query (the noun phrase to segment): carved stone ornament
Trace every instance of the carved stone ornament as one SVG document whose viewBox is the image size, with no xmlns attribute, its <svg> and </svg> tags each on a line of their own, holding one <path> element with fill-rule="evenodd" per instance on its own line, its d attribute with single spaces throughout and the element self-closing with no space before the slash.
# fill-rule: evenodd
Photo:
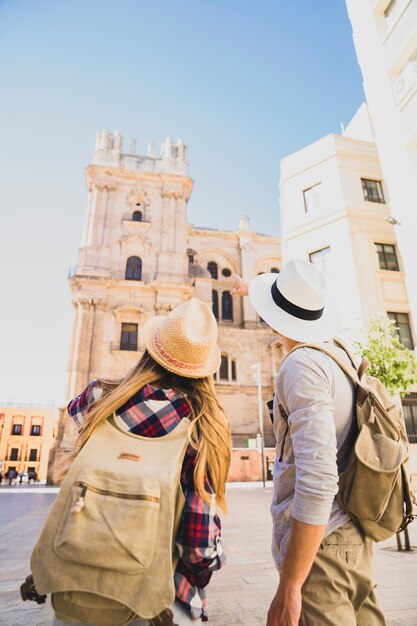
<svg viewBox="0 0 417 626">
<path fill-rule="evenodd" d="M 176 306 L 168 303 L 157 303 L 155 307 L 156 316 L 157 315 L 162 315 L 164 316 L 168 314 Z"/>
<path fill-rule="evenodd" d="M 245 240 L 240 242 L 240 248 L 245 252 L 250 252 L 254 250 L 254 243 L 253 241 Z"/>
<path fill-rule="evenodd" d="M 105 191 L 109 192 L 112 191 L 116 191 L 117 187 L 117 183 L 102 183 L 94 182 L 94 184 L 95 188 L 99 191 Z"/>
</svg>

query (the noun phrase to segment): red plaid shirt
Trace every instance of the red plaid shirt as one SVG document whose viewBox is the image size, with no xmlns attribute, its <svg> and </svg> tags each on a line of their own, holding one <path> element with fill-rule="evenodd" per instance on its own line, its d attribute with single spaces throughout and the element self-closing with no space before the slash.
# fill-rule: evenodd
<svg viewBox="0 0 417 626">
<path fill-rule="evenodd" d="M 180 556 L 174 577 L 177 599 L 184 603 L 190 611 L 193 619 L 207 619 L 205 614 L 206 598 L 205 588 L 209 582 L 213 571 L 220 569 L 225 562 L 225 557 L 220 539 L 221 524 L 214 505 L 210 507 L 201 497 L 195 489 L 193 475 L 196 457 L 196 451 L 188 445 L 184 459 L 181 475 L 181 484 L 186 501 L 181 523 L 176 539 Z M 173 390 L 160 389 L 147 385 L 132 396 L 117 412 L 119 424 L 128 431 L 142 436 L 155 437 L 163 436 L 175 428 L 182 418 L 189 415 L 190 407 L 185 399 Z M 68 411 L 80 431 L 85 416 L 91 406 L 102 394 L 98 381 L 92 381 L 83 392 L 68 404 Z"/>
</svg>

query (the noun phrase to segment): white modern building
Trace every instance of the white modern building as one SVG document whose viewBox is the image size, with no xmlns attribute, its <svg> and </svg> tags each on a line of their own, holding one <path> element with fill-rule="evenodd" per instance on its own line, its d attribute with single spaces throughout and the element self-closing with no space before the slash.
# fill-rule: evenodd
<svg viewBox="0 0 417 626">
<path fill-rule="evenodd" d="M 303 258 L 319 265 L 328 277 L 331 296 L 330 306 L 334 307 L 342 335 L 353 338 L 374 314 L 383 313 L 395 321 L 404 347 L 412 349 L 416 346 L 416 335 L 412 320 L 405 279 L 404 262 L 397 240 L 395 228 L 389 221 L 392 210 L 388 201 L 388 191 L 381 169 L 375 144 L 372 140 L 372 131 L 366 105 L 362 105 L 343 135 L 329 135 L 282 160 L 280 185 L 282 230 L 281 243 L 283 262 L 291 258 Z M 410 441 L 417 443 L 417 393 L 410 393 L 403 402 Z M 417 446 L 414 447 L 412 472 L 417 485 Z"/>
<path fill-rule="evenodd" d="M 415 239 L 417 231 L 417 0 L 345 0 L 353 30 L 353 38 L 364 82 L 364 87 L 385 186 L 386 198 L 390 206 L 391 221 L 397 224 L 395 228 L 405 272 L 411 310 L 417 325 L 417 259 Z"/>
</svg>

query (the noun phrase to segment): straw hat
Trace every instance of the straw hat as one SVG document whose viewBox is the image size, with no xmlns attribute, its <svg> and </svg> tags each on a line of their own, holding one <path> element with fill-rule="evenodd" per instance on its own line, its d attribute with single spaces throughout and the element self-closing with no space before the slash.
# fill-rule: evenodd
<svg viewBox="0 0 417 626">
<path fill-rule="evenodd" d="M 199 299 L 193 298 L 173 309 L 167 316 L 157 316 L 148 321 L 144 329 L 144 343 L 151 356 L 162 366 L 169 371 L 188 378 L 202 378 L 215 373 L 220 366 L 221 356 L 217 343 L 217 323 L 210 307 Z"/>
<path fill-rule="evenodd" d="M 280 274 L 272 273 L 258 275 L 249 283 L 249 297 L 255 309 L 264 321 L 282 335 L 299 342 L 320 342 L 332 337 L 337 329 L 337 324 L 335 315 L 326 304 L 327 288 L 326 279 L 323 273 L 312 263 L 299 259 L 293 259 L 283 266 Z"/>
</svg>

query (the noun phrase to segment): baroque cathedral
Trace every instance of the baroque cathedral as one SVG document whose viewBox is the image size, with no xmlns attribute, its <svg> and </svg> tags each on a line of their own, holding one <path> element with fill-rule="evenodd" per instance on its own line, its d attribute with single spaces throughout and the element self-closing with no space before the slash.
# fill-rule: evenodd
<svg viewBox="0 0 417 626">
<path fill-rule="evenodd" d="M 187 222 L 187 205 L 193 186 L 188 170 L 188 148 L 182 141 L 165 140 L 157 157 L 154 142 L 149 143 L 147 156 L 137 156 L 135 139 L 131 141 L 128 152 L 124 150 L 123 138 L 118 132 L 112 133 L 103 130 L 97 137 L 92 163 L 85 169 L 88 197 L 85 227 L 77 264 L 69 276 L 74 312 L 68 371 L 67 400 L 77 396 L 91 380 L 98 377 L 120 378 L 139 360 L 144 349 L 143 328 L 149 317 L 166 314 L 177 305 L 192 297 L 200 298 L 211 306 L 218 323 L 218 341 L 222 356 L 220 369 L 215 375 L 217 392 L 231 425 L 234 448 L 244 448 L 260 431 L 259 400 L 253 365 L 260 364 L 261 374 L 263 424 L 266 446 L 274 446 L 274 438 L 265 403 L 271 398 L 274 390 L 274 378 L 282 358 L 281 346 L 277 338 L 257 315 L 248 298 L 232 298 L 230 291 L 234 284 L 233 272 L 249 279 L 262 272 L 279 272 L 281 264 L 280 241 L 277 236 L 260 234 L 251 229 L 248 217 L 242 218 L 235 232 L 194 226 Z M 76 434 L 72 423 L 62 410 L 57 444 L 52 453 L 51 464 L 55 465 L 74 445 Z"/>
</svg>

